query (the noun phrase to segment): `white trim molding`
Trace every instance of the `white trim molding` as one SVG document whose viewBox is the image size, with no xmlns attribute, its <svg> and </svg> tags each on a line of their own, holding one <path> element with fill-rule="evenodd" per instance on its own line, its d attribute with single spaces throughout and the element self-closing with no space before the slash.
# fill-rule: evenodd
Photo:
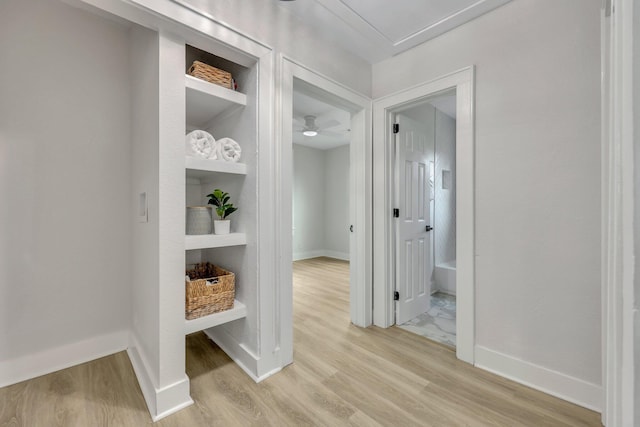
<svg viewBox="0 0 640 427">
<path fill-rule="evenodd" d="M 602 14 L 602 158 L 602 300 L 603 320 L 602 337 L 604 406 L 602 416 L 603 424 L 607 426 L 636 426 L 640 417 L 635 388 L 638 372 L 634 372 L 637 357 L 635 341 L 640 332 L 635 330 L 635 321 L 638 315 L 638 303 L 634 294 L 635 269 L 634 246 L 637 237 L 634 225 L 634 206 L 637 191 L 634 187 L 634 125 L 633 121 L 634 93 L 634 0 L 604 0 Z"/>
<path fill-rule="evenodd" d="M 475 356 L 477 367 L 554 396 L 598 412 L 601 410 L 601 402 L 602 386 L 590 383 L 521 359 L 516 358 L 481 346 L 476 346 Z"/>
<path fill-rule="evenodd" d="M 457 326 L 457 358 L 474 364 L 475 328 L 475 185 L 474 79 L 474 67 L 468 67 L 433 80 L 374 101 L 374 164 L 373 168 L 375 193 L 373 202 L 374 216 L 374 303 L 373 316 L 374 324 L 381 327 L 389 327 L 395 323 L 395 306 L 392 296 L 395 278 L 393 256 L 394 241 L 392 212 L 393 194 L 393 167 L 390 141 L 392 137 L 391 117 L 394 113 L 421 103 L 430 97 L 448 90 L 455 90 L 457 114 L 456 127 L 456 218 L 457 302 L 458 311 Z"/>
</svg>

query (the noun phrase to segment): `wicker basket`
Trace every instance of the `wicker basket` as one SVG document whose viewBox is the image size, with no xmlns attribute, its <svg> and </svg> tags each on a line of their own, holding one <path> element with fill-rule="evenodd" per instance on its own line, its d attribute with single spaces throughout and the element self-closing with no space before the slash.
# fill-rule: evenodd
<svg viewBox="0 0 640 427">
<path fill-rule="evenodd" d="M 231 73 L 224 71 L 199 61 L 194 61 L 187 73 L 192 76 L 224 87 L 232 90 L 232 78 Z"/>
<path fill-rule="evenodd" d="M 191 280 L 185 282 L 185 315 L 186 319 L 191 320 L 214 313 L 226 310 L 233 308 L 235 293 L 235 277 L 234 273 L 208 263 L 195 264 L 195 268 L 186 272 Z"/>
</svg>

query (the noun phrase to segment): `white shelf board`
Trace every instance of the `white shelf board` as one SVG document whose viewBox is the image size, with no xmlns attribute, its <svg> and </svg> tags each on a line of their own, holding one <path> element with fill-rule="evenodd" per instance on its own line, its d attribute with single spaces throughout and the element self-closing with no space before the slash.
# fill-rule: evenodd
<svg viewBox="0 0 640 427">
<path fill-rule="evenodd" d="M 185 335 L 189 334 L 213 327 L 235 320 L 246 317 L 247 313 L 247 309 L 245 305 L 234 299 L 234 307 L 231 309 L 195 319 L 191 320 L 185 320 Z"/>
<path fill-rule="evenodd" d="M 186 174 L 187 178 L 206 179 L 210 179 L 218 173 L 245 175 L 247 174 L 247 166 L 243 163 L 236 163 L 217 160 L 212 160 L 187 156 L 185 162 Z"/>
<path fill-rule="evenodd" d="M 186 246 L 185 244 L 186 250 L 204 249 L 211 248 L 226 247 L 233 246 L 246 245 L 247 241 L 245 233 L 229 233 L 231 234 L 219 235 L 212 234 L 200 235 L 185 235 Z"/>
<path fill-rule="evenodd" d="M 238 108 L 247 105 L 247 98 L 245 94 L 228 89 L 221 86 L 198 79 L 189 75 L 185 75 L 186 101 L 186 122 L 190 125 L 200 127 L 205 125 L 210 122 L 213 118 L 223 112 L 233 108 Z"/>
</svg>

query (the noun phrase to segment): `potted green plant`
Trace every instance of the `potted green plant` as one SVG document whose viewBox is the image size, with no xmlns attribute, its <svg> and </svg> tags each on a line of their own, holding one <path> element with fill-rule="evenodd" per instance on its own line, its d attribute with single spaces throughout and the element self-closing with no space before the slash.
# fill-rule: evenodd
<svg viewBox="0 0 640 427">
<path fill-rule="evenodd" d="M 214 234 L 229 234 L 230 230 L 230 220 L 225 219 L 239 208 L 234 207 L 232 203 L 229 203 L 230 198 L 229 194 L 219 189 L 215 189 L 212 194 L 206 195 L 209 199 L 208 203 L 215 206 L 216 213 L 220 219 L 214 221 Z"/>
</svg>

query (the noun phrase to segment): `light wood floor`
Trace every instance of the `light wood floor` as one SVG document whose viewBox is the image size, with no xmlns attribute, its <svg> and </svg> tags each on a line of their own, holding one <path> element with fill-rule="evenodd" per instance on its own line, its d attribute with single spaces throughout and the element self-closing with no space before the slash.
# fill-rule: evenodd
<svg viewBox="0 0 640 427">
<path fill-rule="evenodd" d="M 452 350 L 397 328 L 382 329 L 374 327 L 363 329 L 349 325 L 348 306 L 348 262 L 319 258 L 294 263 L 294 364 L 257 385 L 215 345 L 200 332 L 187 338 L 187 372 L 191 380 L 191 392 L 196 404 L 160 421 L 157 426 L 460 426 L 600 426 L 598 414 L 472 367 L 457 360 Z M 0 426 L 141 426 L 152 424 L 126 353 L 119 353 L 108 357 L 15 385 L 0 389 Z"/>
</svg>

